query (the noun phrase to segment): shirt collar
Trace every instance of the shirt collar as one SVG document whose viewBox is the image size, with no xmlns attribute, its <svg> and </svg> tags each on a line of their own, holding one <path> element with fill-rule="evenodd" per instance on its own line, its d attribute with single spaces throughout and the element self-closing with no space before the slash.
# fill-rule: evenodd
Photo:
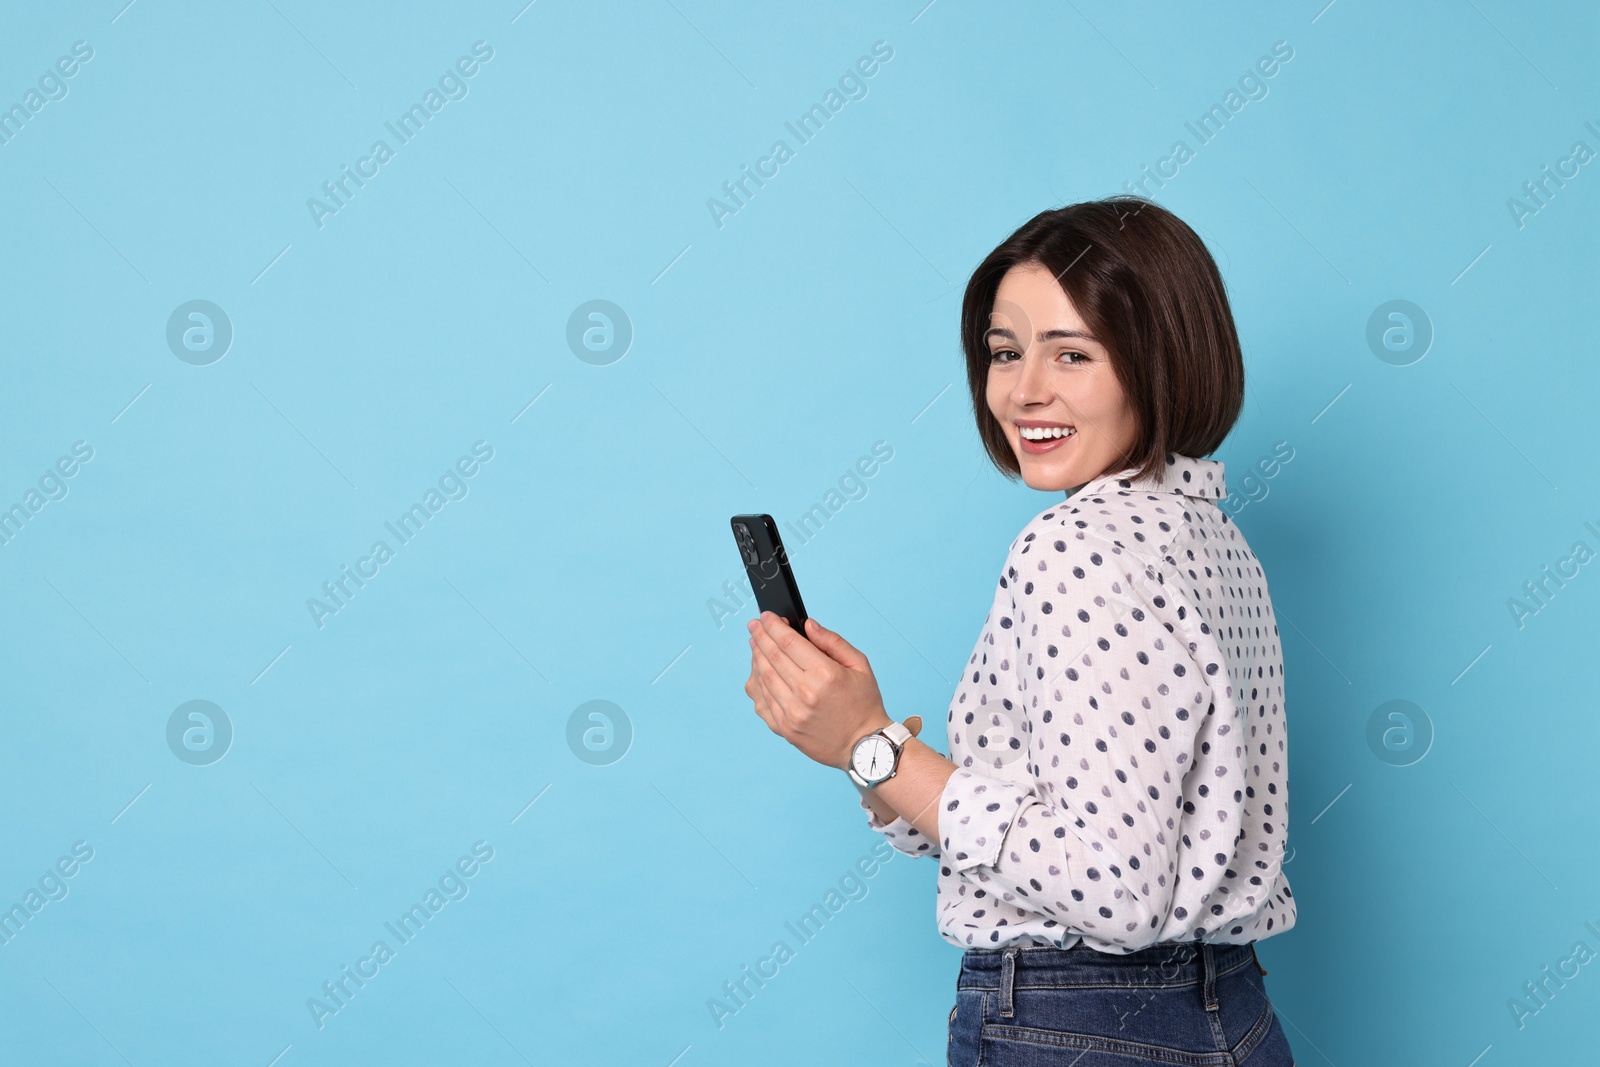
<svg viewBox="0 0 1600 1067">
<path fill-rule="evenodd" d="M 1120 471 L 1103 475 L 1084 484 L 1067 499 L 1074 501 L 1101 493 L 1112 493 L 1129 491 L 1176 494 L 1210 500 L 1221 499 L 1227 495 L 1224 477 L 1224 465 L 1221 461 L 1185 456 L 1170 452 L 1166 454 L 1164 469 L 1159 466 L 1153 475 L 1141 478 L 1135 477 L 1136 468 L 1126 468 Z"/>
</svg>

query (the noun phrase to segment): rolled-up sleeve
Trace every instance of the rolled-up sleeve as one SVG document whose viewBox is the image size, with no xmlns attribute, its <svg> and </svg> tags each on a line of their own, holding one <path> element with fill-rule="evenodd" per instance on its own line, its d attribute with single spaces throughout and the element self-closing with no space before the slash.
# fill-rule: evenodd
<svg viewBox="0 0 1600 1067">
<path fill-rule="evenodd" d="M 860 798 L 860 806 L 866 813 L 869 828 L 883 834 L 890 845 L 900 852 L 913 857 L 940 856 L 939 846 L 903 817 L 898 817 L 891 822 L 885 823 L 880 821 L 863 794 Z"/>
<path fill-rule="evenodd" d="M 1209 655 L 1215 641 L 1187 639 L 1207 632 L 1180 591 L 1166 586 L 1167 574 L 1113 543 L 1088 533 L 1059 529 L 1020 540 L 1011 549 L 1002 580 L 1011 595 L 996 601 L 1003 614 L 996 648 L 1002 705 L 1015 724 L 1014 744 L 987 745 L 984 756 L 952 773 L 939 800 L 939 826 L 944 862 L 971 884 L 983 886 L 1013 906 L 1048 917 L 1087 938 L 1133 950 L 1158 941 L 1176 883 L 1177 828 L 1185 803 L 1183 786 L 1202 724 L 1214 706 L 1212 677 L 1224 668 Z M 1238 831 L 1238 819 L 1217 829 L 1225 839 Z"/>
</svg>

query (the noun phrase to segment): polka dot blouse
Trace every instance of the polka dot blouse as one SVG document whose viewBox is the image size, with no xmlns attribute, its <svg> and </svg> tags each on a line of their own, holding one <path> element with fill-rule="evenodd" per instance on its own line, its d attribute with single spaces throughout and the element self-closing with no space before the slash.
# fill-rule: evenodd
<svg viewBox="0 0 1600 1067">
<path fill-rule="evenodd" d="M 903 853 L 940 859 L 936 907 L 940 936 L 962 948 L 1037 943 L 1123 953 L 1164 941 L 1248 942 L 1290 929 L 1296 907 L 1282 867 L 1286 834 L 1286 742 L 1281 650 L 1265 574 L 1238 528 L 1215 502 L 1226 495 L 1222 462 L 1170 454 L 1156 478 L 1135 479 L 1131 469 L 1093 480 L 1031 520 L 1010 547 L 989 614 L 948 712 L 948 751 L 956 767 L 939 799 L 937 845 L 901 818 L 883 825 L 862 799 L 869 825 Z"/>
</svg>

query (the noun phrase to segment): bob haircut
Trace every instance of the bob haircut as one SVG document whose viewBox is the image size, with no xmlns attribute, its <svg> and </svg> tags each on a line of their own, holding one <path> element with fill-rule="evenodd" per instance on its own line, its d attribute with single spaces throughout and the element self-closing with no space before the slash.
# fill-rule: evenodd
<svg viewBox="0 0 1600 1067">
<path fill-rule="evenodd" d="M 1227 295 L 1216 264 L 1196 232 L 1169 211 L 1144 197 L 1120 195 L 1041 212 L 1012 233 L 981 262 L 966 285 L 961 314 L 961 336 L 978 430 L 988 456 L 1009 480 L 1020 477 L 1020 467 L 1004 431 L 987 406 L 986 389 L 991 356 L 986 337 L 1000 280 L 1013 266 L 1038 264 L 1051 271 L 1094 336 L 1107 347 L 1114 372 L 1133 409 L 1139 427 L 1135 442 L 1120 469 L 1137 468 L 1138 476 L 1163 473 L 1168 452 L 1200 459 L 1218 449 L 1240 415 L 1245 390 L 1242 354 Z"/>
</svg>

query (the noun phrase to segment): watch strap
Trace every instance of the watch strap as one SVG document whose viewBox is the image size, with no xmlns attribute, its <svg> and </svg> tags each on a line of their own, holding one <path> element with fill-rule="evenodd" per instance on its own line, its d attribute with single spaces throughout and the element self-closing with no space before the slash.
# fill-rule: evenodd
<svg viewBox="0 0 1600 1067">
<path fill-rule="evenodd" d="M 914 736 L 913 732 L 905 725 L 899 722 L 893 722 L 878 731 L 894 745 L 897 750 Z"/>
</svg>

